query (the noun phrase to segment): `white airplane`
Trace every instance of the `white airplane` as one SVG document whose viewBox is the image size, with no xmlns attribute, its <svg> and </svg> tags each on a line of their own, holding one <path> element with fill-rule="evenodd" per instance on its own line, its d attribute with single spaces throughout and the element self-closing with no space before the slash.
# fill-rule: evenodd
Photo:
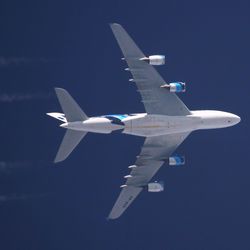
<svg viewBox="0 0 250 250">
<path fill-rule="evenodd" d="M 165 62 L 165 56 L 159 55 L 145 56 L 121 25 L 113 23 L 111 28 L 118 43 L 122 51 L 128 66 L 125 70 L 129 71 L 133 77 L 130 81 L 135 83 L 141 96 L 146 112 L 137 114 L 107 115 L 96 117 L 88 117 L 73 99 L 66 90 L 59 88 L 55 88 L 56 94 L 64 113 L 46 113 L 64 123 L 59 126 L 67 129 L 67 130 L 55 159 L 55 163 L 65 160 L 85 135 L 89 132 L 107 134 L 120 129 L 124 134 L 128 134 L 145 137 L 145 140 L 140 153 L 135 163 L 128 167 L 131 171 L 128 175 L 124 176 L 126 182 L 121 186 L 122 190 L 108 217 L 110 219 L 116 219 L 125 211 L 143 189 L 147 188 L 149 192 L 159 192 L 164 190 L 164 186 L 162 182 L 149 182 L 164 163 L 166 162 L 170 165 L 180 165 L 184 164 L 184 158 L 180 156 L 171 156 L 177 148 L 191 132 L 197 130 L 223 128 L 232 126 L 240 122 L 240 117 L 231 113 L 211 110 L 190 111 L 175 93 L 185 92 L 185 83 L 181 82 L 166 83 L 152 65 L 163 65 Z"/>
</svg>

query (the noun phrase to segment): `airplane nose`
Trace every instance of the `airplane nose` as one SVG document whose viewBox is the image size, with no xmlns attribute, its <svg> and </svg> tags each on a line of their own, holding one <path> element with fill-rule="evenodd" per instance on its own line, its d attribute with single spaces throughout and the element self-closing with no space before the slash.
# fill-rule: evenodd
<svg viewBox="0 0 250 250">
<path fill-rule="evenodd" d="M 239 116 L 232 114 L 231 118 L 231 122 L 235 125 L 239 123 L 241 120 L 241 118 Z"/>
<path fill-rule="evenodd" d="M 234 121 L 235 119 L 235 124 L 239 123 L 241 120 L 241 118 L 239 116 L 235 115 Z"/>
</svg>

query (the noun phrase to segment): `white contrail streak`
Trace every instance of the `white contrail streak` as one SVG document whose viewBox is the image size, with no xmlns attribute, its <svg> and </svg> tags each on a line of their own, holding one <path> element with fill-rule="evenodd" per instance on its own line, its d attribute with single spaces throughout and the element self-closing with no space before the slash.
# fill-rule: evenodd
<svg viewBox="0 0 250 250">
<path fill-rule="evenodd" d="M 22 168 L 22 169 L 24 168 L 28 168 L 32 166 L 32 163 L 27 161 L 20 161 L 12 162 L 0 161 L 0 172 L 5 173 L 10 173 L 13 171 L 11 170 Z"/>
<path fill-rule="evenodd" d="M 28 161 L 23 161 L 17 162 L 19 161 L 14 162 L 0 161 L 0 169 L 10 168 L 25 167 L 32 165 L 32 163 Z"/>
<path fill-rule="evenodd" d="M 0 161 L 0 174 L 2 173 L 6 174 L 10 174 L 17 171 L 22 171 L 26 169 L 34 170 L 37 169 L 45 169 L 49 167 L 51 163 L 47 161 L 15 161 L 11 162 L 5 161 Z"/>
<path fill-rule="evenodd" d="M 37 100 L 49 99 L 52 95 L 49 93 L 41 93 L 23 94 L 21 93 L 9 94 L 3 93 L 5 94 L 0 94 L 0 102 L 7 103 L 18 102 L 22 101 Z"/>
<path fill-rule="evenodd" d="M 6 57 L 0 56 L 0 67 L 5 67 L 13 65 L 27 64 L 32 63 L 46 63 L 51 61 L 50 59 L 42 58 L 36 58 L 18 57 Z"/>
<path fill-rule="evenodd" d="M 54 193 L 50 192 L 45 192 L 47 193 L 42 193 L 28 194 L 24 193 L 20 194 L 16 193 L 0 195 L 0 203 L 11 201 L 24 200 L 38 198 L 43 197 L 47 197 L 51 195 L 52 194 Z"/>
</svg>

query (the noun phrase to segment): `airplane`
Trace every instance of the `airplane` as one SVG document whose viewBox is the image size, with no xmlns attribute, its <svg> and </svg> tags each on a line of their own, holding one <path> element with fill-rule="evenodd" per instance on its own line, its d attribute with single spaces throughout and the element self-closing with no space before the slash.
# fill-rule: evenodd
<svg viewBox="0 0 250 250">
<path fill-rule="evenodd" d="M 223 128 L 233 126 L 240 122 L 240 117 L 234 114 L 226 112 L 214 110 L 200 110 L 192 111 L 177 97 L 176 93 L 184 93 L 187 85 L 183 82 L 174 82 L 166 83 L 153 66 L 165 65 L 165 56 L 161 55 L 156 55 L 146 56 L 138 47 L 123 27 L 119 24 L 113 22 L 110 26 L 123 54 L 123 60 L 125 60 L 128 66 L 125 70 L 130 72 L 133 76 L 129 81 L 134 83 L 137 87 L 142 99 L 146 113 L 118 114 L 105 115 L 96 117 L 88 117 L 82 110 L 66 90 L 59 88 L 54 88 L 63 112 L 59 113 L 55 112 L 47 114 L 63 122 L 60 126 L 67 129 L 54 161 L 59 162 L 65 160 L 88 132 L 108 134 L 114 131 L 120 131 L 125 134 L 146 137 L 140 153 L 133 165 L 129 166 L 130 174 L 124 176 L 126 181 L 121 187 L 122 189 L 108 217 L 110 219 L 118 219 L 140 193 L 142 190 L 146 189 L 150 192 L 160 192 L 164 190 L 164 184 L 161 182 L 151 182 L 151 180 L 161 166 L 167 163 L 172 166 L 179 166 L 185 163 L 184 157 L 173 154 L 178 147 L 187 137 L 192 132 L 196 130 Z"/>
</svg>

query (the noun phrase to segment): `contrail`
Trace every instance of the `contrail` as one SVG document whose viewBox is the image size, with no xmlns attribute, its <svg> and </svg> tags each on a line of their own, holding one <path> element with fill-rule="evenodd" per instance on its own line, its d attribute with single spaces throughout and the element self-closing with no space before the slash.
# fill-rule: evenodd
<svg viewBox="0 0 250 250">
<path fill-rule="evenodd" d="M 31 167 L 32 163 L 30 162 L 24 162 L 26 161 L 20 162 L 10 162 L 0 161 L 0 172 L 3 173 L 8 174 L 12 173 L 13 170 L 17 169 L 21 168 L 19 169 L 27 168 Z"/>
<path fill-rule="evenodd" d="M 12 171 L 15 171 L 27 169 L 40 169 L 49 167 L 51 163 L 47 161 L 48 162 L 36 161 L 18 161 L 14 162 L 0 161 L 0 173 L 10 174 L 14 172 Z"/>
<path fill-rule="evenodd" d="M 6 57 L 0 56 L 0 67 L 4 67 L 18 65 L 22 64 L 39 63 L 47 63 L 53 60 L 50 59 L 44 58 L 36 58 L 18 57 Z"/>
<path fill-rule="evenodd" d="M 17 162 L 19 161 L 14 162 L 0 161 L 0 169 L 10 168 L 23 167 L 30 166 L 32 163 L 28 161 L 23 161 Z"/>
<path fill-rule="evenodd" d="M 5 94 L 0 94 L 0 102 L 7 103 L 18 102 L 22 101 L 39 100 L 47 99 L 51 98 L 52 94 L 50 93 L 39 93 L 27 94 L 17 93 L 13 94 L 9 94 L 3 93 Z"/>
<path fill-rule="evenodd" d="M 44 193 L 30 194 L 23 193 L 21 194 L 15 193 L 3 195 L 0 195 L 0 203 L 11 201 L 24 200 L 38 198 L 43 197 L 47 197 L 53 194 L 53 192 L 48 192 Z"/>
</svg>

